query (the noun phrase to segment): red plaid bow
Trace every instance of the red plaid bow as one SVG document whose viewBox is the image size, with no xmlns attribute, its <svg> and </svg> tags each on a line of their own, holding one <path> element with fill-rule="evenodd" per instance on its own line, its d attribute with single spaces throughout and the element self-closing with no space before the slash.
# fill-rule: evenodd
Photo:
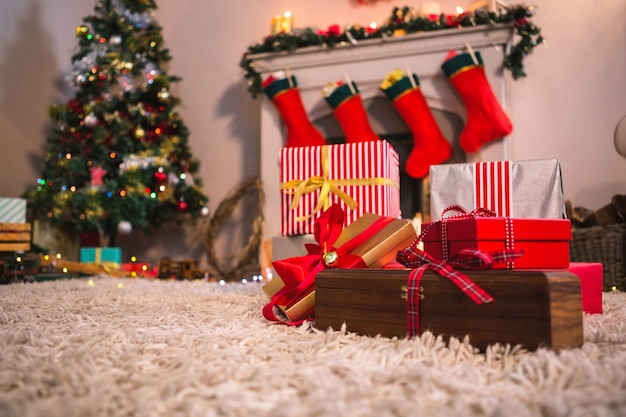
<svg viewBox="0 0 626 417">
<path fill-rule="evenodd" d="M 493 297 L 475 283 L 466 275 L 454 268 L 471 269 L 489 269 L 493 264 L 510 261 L 523 255 L 523 249 L 496 251 L 489 253 L 476 249 L 464 249 L 453 256 L 449 262 L 439 261 L 417 248 L 418 239 L 407 248 L 398 252 L 397 261 L 403 265 L 414 269 L 409 274 L 407 286 L 407 332 L 409 337 L 420 334 L 419 306 L 421 279 L 426 270 L 431 270 L 441 276 L 450 280 L 477 304 L 489 303 L 493 301 Z"/>
</svg>

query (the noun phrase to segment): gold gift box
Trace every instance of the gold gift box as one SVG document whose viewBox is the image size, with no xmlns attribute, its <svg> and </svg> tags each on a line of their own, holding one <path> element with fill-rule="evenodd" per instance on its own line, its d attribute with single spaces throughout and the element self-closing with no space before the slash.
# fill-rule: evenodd
<svg viewBox="0 0 626 417">
<path fill-rule="evenodd" d="M 397 252 L 409 246 L 417 237 L 416 231 L 412 223 L 405 219 L 393 219 L 372 237 L 350 252 L 350 254 L 358 256 L 368 268 L 381 268 L 396 258 Z M 315 290 L 305 293 L 287 306 L 280 306 L 281 309 L 291 321 L 301 320 L 313 316 L 315 303 Z M 352 239 L 363 233 L 375 223 L 381 216 L 367 212 L 345 228 L 341 233 L 334 245 L 338 249 Z M 284 286 L 283 281 L 276 277 L 262 287 L 269 299 Z M 361 265 L 354 265 L 355 269 Z"/>
</svg>

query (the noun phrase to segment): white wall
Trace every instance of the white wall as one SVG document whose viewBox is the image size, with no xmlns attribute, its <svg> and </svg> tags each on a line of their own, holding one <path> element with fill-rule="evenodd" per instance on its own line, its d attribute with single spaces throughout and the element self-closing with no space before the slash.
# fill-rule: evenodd
<svg viewBox="0 0 626 417">
<path fill-rule="evenodd" d="M 626 160 L 615 153 L 612 136 L 615 126 L 626 110 L 626 3 L 622 0 L 599 0 L 592 3 L 582 0 L 558 1 L 537 0 L 538 9 L 533 21 L 540 27 L 548 43 L 538 48 L 526 59 L 527 79 L 507 80 L 507 108 L 514 124 L 514 133 L 507 139 L 510 159 L 558 158 L 562 161 L 566 197 L 577 205 L 597 209 L 608 203 L 615 193 L 626 193 Z M 313 26 L 323 28 L 335 24 L 382 22 L 395 6 L 420 6 L 418 1 L 379 1 L 360 6 L 355 0 L 239 0 L 200 2 L 189 0 L 161 1 L 155 16 L 163 28 L 166 44 L 173 56 L 169 72 L 182 77 L 178 93 L 183 102 L 180 112 L 191 132 L 190 145 L 202 163 L 200 173 L 212 209 L 245 178 L 259 174 L 259 102 L 250 98 L 238 62 L 250 43 L 260 42 L 269 33 L 271 16 L 291 9 L 296 27 Z M 46 133 L 49 126 L 47 105 L 67 99 L 63 78 L 71 64 L 71 56 L 76 45 L 75 28 L 93 9 L 95 1 L 75 0 L 1 0 L 0 5 L 0 141 L 0 196 L 18 196 L 34 181 L 41 170 Z M 192 231 L 171 228 L 153 236 L 133 233 L 121 242 L 125 255 L 137 254 L 153 262 L 166 255 L 202 257 L 202 250 Z M 244 223 L 238 223 L 238 212 L 226 227 L 216 246 L 224 256 L 236 253 L 247 238 Z M 452 11 L 456 5 L 469 6 L 469 0 L 439 1 L 445 11 Z"/>
</svg>

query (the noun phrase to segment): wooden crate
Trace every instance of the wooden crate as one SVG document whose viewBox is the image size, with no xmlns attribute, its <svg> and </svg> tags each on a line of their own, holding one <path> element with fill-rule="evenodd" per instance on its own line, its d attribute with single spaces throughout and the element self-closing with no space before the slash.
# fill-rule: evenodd
<svg viewBox="0 0 626 417">
<path fill-rule="evenodd" d="M 31 223 L 0 223 L 0 252 L 12 252 L 29 251 L 31 248 Z"/>
<path fill-rule="evenodd" d="M 461 338 L 468 334 L 472 344 L 483 351 L 489 344 L 500 343 L 520 344 L 530 350 L 545 346 L 556 350 L 583 345 L 582 311 L 580 283 L 578 276 L 568 272 L 510 271 L 468 271 L 474 282 L 492 295 L 496 299 L 492 303 L 477 305 L 450 281 L 429 271 L 424 274 L 421 284 L 424 297 L 419 306 L 421 332 L 428 330 L 437 335 L 451 336 Z M 407 334 L 407 302 L 402 297 L 410 269 L 362 269 L 340 270 L 327 269 L 316 276 L 315 326 L 323 330 L 329 328 L 340 329 L 344 322 L 348 331 L 370 336 L 403 337 Z"/>
<path fill-rule="evenodd" d="M 196 278 L 198 274 L 197 267 L 197 261 L 188 259 L 182 260 L 177 260 L 163 259 L 159 261 L 158 270 L 158 278 L 192 279 Z"/>
</svg>

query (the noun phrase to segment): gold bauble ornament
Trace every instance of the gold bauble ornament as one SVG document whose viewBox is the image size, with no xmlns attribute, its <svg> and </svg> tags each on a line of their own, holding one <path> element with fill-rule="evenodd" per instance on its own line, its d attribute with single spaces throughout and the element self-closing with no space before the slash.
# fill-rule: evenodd
<svg viewBox="0 0 626 417">
<path fill-rule="evenodd" d="M 143 138 L 145 135 L 145 131 L 141 128 L 137 128 L 134 133 L 136 138 L 139 139 Z"/>
<path fill-rule="evenodd" d="M 324 253 L 322 257 L 325 265 L 330 268 L 333 268 L 337 266 L 339 258 L 337 253 L 334 251 L 331 251 Z"/>
<path fill-rule="evenodd" d="M 88 28 L 87 27 L 83 25 L 80 25 L 76 27 L 76 36 L 79 37 L 85 36 L 88 32 Z"/>
<path fill-rule="evenodd" d="M 170 94 L 168 90 L 166 88 L 162 88 L 158 94 L 157 95 L 161 100 L 165 100 L 169 98 Z"/>
</svg>

